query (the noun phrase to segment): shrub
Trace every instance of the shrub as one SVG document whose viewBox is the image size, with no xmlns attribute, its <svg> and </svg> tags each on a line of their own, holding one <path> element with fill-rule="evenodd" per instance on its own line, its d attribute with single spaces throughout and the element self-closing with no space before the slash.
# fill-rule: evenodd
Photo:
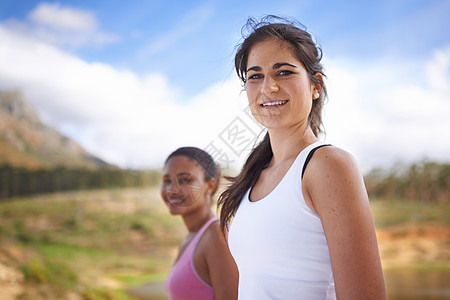
<svg viewBox="0 0 450 300">
<path fill-rule="evenodd" d="M 78 278 L 76 274 L 67 264 L 60 261 L 51 261 L 45 262 L 37 258 L 34 258 L 20 268 L 23 273 L 26 281 L 31 282 L 49 284 L 60 287 L 65 288 L 71 288 L 76 286 L 78 282 Z"/>
</svg>

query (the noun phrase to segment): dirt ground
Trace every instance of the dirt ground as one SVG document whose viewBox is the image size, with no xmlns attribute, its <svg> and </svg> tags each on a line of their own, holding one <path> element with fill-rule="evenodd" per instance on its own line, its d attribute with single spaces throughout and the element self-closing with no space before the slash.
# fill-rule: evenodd
<svg viewBox="0 0 450 300">
<path fill-rule="evenodd" d="M 450 227 L 445 226 L 431 227 L 398 226 L 393 228 L 377 230 L 377 235 L 382 263 L 384 269 L 419 266 L 426 265 L 435 267 L 450 268 Z"/>
<path fill-rule="evenodd" d="M 0 282 L 1 300 L 12 300 L 22 293 L 24 289 L 24 277 L 22 273 L 17 267 L 24 258 L 24 254 L 17 248 L 12 245 L 5 246 L 0 246 Z"/>
</svg>

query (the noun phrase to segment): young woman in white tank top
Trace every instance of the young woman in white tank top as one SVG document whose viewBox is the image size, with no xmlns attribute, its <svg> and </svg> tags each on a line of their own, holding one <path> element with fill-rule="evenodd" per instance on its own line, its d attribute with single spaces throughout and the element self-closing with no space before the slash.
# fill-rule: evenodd
<svg viewBox="0 0 450 300">
<path fill-rule="evenodd" d="M 321 110 L 326 96 L 321 59 L 322 53 L 312 40 L 311 35 L 294 23 L 270 15 L 259 22 L 250 18 L 245 29 L 250 29 L 250 33 L 239 46 L 235 58 L 236 70 L 245 86 L 252 114 L 268 131 L 263 141 L 253 150 L 239 175 L 231 179 L 231 184 L 220 197 L 222 229 L 226 230 L 231 222 L 228 239 L 230 250 L 239 268 L 239 287 L 238 296 L 240 300 L 292 299 L 386 299 L 386 293 L 374 227 L 364 183 L 355 161 L 350 154 L 334 146 L 325 146 L 318 140 L 322 130 Z"/>
</svg>

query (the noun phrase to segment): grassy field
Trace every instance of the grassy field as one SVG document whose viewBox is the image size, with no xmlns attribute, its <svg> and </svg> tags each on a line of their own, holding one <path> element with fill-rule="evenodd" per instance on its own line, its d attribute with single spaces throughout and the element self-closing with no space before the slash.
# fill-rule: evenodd
<svg viewBox="0 0 450 300">
<path fill-rule="evenodd" d="M 376 227 L 379 229 L 402 225 L 419 226 L 450 226 L 450 207 L 449 203 L 437 203 L 415 202 L 407 202 L 400 200 L 393 199 L 388 201 L 379 199 L 371 199 L 371 207 Z"/>
<path fill-rule="evenodd" d="M 377 230 L 377 234 L 383 266 L 385 271 L 412 270 L 421 270 L 425 271 L 440 270 L 447 272 L 450 277 L 450 205 L 443 203 L 435 203 L 407 202 L 399 200 L 392 200 L 388 201 L 380 200 L 372 200 L 371 206 L 374 219 Z"/>
<path fill-rule="evenodd" d="M 3 300 L 14 299 L 19 296 L 21 300 L 34 299 L 130 300 L 134 298 L 126 291 L 146 283 L 160 282 L 164 280 L 176 253 L 178 245 L 186 232 L 180 218 L 170 216 L 160 198 L 158 188 L 129 188 L 121 189 L 59 193 L 23 198 L 18 198 L 0 202 L 0 288 Z M 450 208 L 448 204 L 425 204 L 375 200 L 372 205 L 384 268 L 388 270 L 423 269 L 450 270 Z M 160 293 L 161 285 L 154 285 L 155 290 Z"/>
<path fill-rule="evenodd" d="M 181 218 L 170 217 L 159 197 L 159 191 L 155 188 L 148 189 L 125 189 L 58 193 L 25 198 L 18 198 L 0 203 L 0 263 L 5 270 L 16 271 L 13 276 L 21 287 L 22 299 L 74 299 L 130 299 L 123 290 L 144 282 L 164 280 L 180 241 L 184 233 Z M 8 286 L 13 282 L 3 280 Z"/>
</svg>

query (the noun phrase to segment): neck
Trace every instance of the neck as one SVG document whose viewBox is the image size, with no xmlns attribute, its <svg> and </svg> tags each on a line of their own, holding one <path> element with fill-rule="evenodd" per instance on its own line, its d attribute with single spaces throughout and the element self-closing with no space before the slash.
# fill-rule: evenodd
<svg viewBox="0 0 450 300">
<path fill-rule="evenodd" d="M 270 138 L 273 155 L 272 159 L 271 164 L 275 165 L 284 161 L 288 160 L 295 159 L 302 150 L 311 144 L 317 141 L 318 139 L 313 133 L 310 127 L 308 125 L 307 128 L 298 127 L 294 128 L 280 130 L 270 129 L 268 130 Z"/>
<path fill-rule="evenodd" d="M 213 217 L 214 217 L 214 215 L 210 207 L 205 207 L 204 209 L 193 212 L 190 214 L 183 215 L 182 217 L 186 227 L 190 233 L 194 233 L 198 231 L 207 221 Z"/>
</svg>

